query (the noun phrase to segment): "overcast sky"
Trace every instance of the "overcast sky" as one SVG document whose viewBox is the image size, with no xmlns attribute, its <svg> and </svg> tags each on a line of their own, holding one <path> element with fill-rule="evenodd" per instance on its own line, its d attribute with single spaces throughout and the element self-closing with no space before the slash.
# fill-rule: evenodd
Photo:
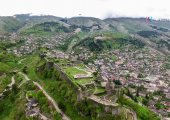
<svg viewBox="0 0 170 120">
<path fill-rule="evenodd" d="M 115 17 L 145 17 L 147 16 L 155 18 L 169 18 L 170 20 L 170 0 L 0 0 L 0 16 L 10 16 L 15 14 L 32 13 L 38 15 L 42 14 L 47 15 L 53 15 L 61 17 L 66 17 L 81 16 L 87 16 L 100 18 Z"/>
</svg>

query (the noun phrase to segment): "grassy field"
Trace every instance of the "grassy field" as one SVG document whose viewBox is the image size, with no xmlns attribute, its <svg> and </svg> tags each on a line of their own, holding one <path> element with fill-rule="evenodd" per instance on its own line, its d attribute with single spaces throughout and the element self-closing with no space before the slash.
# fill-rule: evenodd
<svg viewBox="0 0 170 120">
<path fill-rule="evenodd" d="M 0 72 L 7 72 L 12 68 L 10 66 L 4 63 L 0 62 Z"/>
<path fill-rule="evenodd" d="M 74 67 L 69 67 L 65 70 L 66 72 L 66 73 L 72 77 L 77 74 L 86 74 L 86 72 L 78 69 Z"/>
<path fill-rule="evenodd" d="M 96 87 L 94 93 L 95 94 L 101 94 L 105 92 L 106 92 L 105 88 L 100 87 Z"/>
<path fill-rule="evenodd" d="M 69 77 L 70 78 L 72 79 L 74 83 L 79 83 L 77 84 L 84 85 L 90 83 L 94 80 L 94 77 L 92 78 L 76 79 L 75 80 L 74 75 L 79 74 L 87 74 L 85 71 L 77 69 L 76 67 L 67 67 L 65 70 L 66 73 Z"/>
<path fill-rule="evenodd" d="M 38 79 L 36 76 L 35 70 L 35 66 L 40 63 L 37 62 L 41 62 L 40 59 L 40 58 L 37 54 L 33 54 L 35 55 L 27 56 L 26 58 L 22 58 L 24 59 L 19 66 L 19 68 L 22 72 L 22 70 L 26 65 L 27 67 L 27 72 L 29 73 L 27 73 L 31 80 L 32 79 L 36 80 L 36 77 Z"/>
<path fill-rule="evenodd" d="M 5 76 L 1 76 L 0 79 L 0 93 L 4 90 L 7 85 L 11 82 L 11 75 L 3 75 Z"/>
<path fill-rule="evenodd" d="M 89 84 L 90 83 L 94 81 L 94 78 L 87 78 L 85 79 L 81 79 L 75 80 L 75 82 L 81 85 Z"/>
</svg>

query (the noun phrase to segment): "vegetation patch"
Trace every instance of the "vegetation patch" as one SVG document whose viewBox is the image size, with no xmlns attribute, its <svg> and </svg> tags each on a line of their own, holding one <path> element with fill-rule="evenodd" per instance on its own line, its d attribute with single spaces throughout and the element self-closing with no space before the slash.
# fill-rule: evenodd
<svg viewBox="0 0 170 120">
<path fill-rule="evenodd" d="M 106 92 L 105 88 L 101 87 L 96 87 L 94 93 L 95 94 L 101 94 Z"/>
<path fill-rule="evenodd" d="M 104 39 L 100 40 L 101 39 L 95 39 L 95 37 L 88 37 L 82 40 L 73 47 L 75 48 L 77 46 L 85 47 L 89 49 L 90 51 L 99 52 L 105 50 L 118 49 L 122 48 L 122 47 L 130 44 L 137 47 L 143 48 L 145 44 L 141 41 L 133 38 L 117 34 L 113 34 L 113 32 L 111 36 L 110 33 L 108 36 L 104 36 Z"/>
<path fill-rule="evenodd" d="M 140 31 L 138 32 L 137 33 L 137 34 L 143 37 L 147 38 L 154 37 L 158 37 L 160 34 L 161 36 L 161 34 L 155 31 Z"/>
<path fill-rule="evenodd" d="M 163 63 L 163 68 L 166 69 L 170 69 L 170 63 L 165 63 L 164 65 Z"/>
<path fill-rule="evenodd" d="M 44 36 L 48 36 L 54 34 L 58 32 L 71 32 L 71 30 L 56 22 L 45 22 L 43 23 L 34 25 L 34 26 L 25 30 L 21 32 L 21 34 L 26 35 L 31 35 L 29 34 Z"/>
<path fill-rule="evenodd" d="M 150 111 L 147 107 L 139 105 L 139 104 L 128 98 L 126 98 L 123 96 L 121 96 L 118 101 L 123 105 L 125 105 L 134 110 L 136 113 L 139 120 L 160 120 L 160 119 L 154 112 Z"/>
<path fill-rule="evenodd" d="M 112 55 L 111 60 L 112 58 L 113 62 L 117 61 L 117 56 L 116 55 Z"/>
<path fill-rule="evenodd" d="M 8 71 L 12 68 L 10 66 L 4 63 L 0 62 L 0 72 L 10 72 Z"/>
</svg>

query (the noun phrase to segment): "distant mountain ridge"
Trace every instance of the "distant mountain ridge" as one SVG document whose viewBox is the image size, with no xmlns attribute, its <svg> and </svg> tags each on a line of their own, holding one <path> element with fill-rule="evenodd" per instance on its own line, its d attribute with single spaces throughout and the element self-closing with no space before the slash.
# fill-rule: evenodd
<svg viewBox="0 0 170 120">
<path fill-rule="evenodd" d="M 64 18 L 53 16 L 48 15 L 40 16 L 36 16 L 28 14 L 19 14 L 17 15 L 5 17 L 0 17 L 0 34 L 17 32 L 18 33 L 22 32 L 28 29 L 37 27 L 41 24 L 47 22 L 54 22 L 58 23 L 62 26 L 67 27 L 65 28 L 75 29 L 79 28 L 84 32 L 88 32 L 92 33 L 96 31 L 106 31 L 115 32 L 123 34 L 127 34 L 146 43 L 146 44 L 150 43 L 151 46 L 165 54 L 170 54 L 170 21 L 160 20 L 153 20 L 147 23 L 145 18 L 109 18 L 102 20 L 98 18 L 88 17 L 80 17 Z"/>
</svg>

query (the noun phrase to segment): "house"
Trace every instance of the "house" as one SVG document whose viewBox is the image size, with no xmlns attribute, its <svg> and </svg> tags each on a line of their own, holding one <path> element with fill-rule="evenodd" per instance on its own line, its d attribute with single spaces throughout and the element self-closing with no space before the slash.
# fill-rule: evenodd
<svg viewBox="0 0 170 120">
<path fill-rule="evenodd" d="M 105 88 L 107 92 L 108 95 L 111 95 L 115 87 L 115 84 L 110 82 L 107 82 Z"/>
<path fill-rule="evenodd" d="M 37 100 L 33 99 L 28 100 L 28 103 L 26 105 L 27 107 L 25 111 L 26 112 L 26 116 L 29 117 L 37 117 L 39 115 L 40 109 L 39 109 Z"/>
<path fill-rule="evenodd" d="M 168 92 L 166 95 L 166 98 L 170 99 L 170 94 Z"/>
<path fill-rule="evenodd" d="M 31 101 L 27 101 L 29 102 L 26 104 L 28 108 L 35 107 L 39 104 L 38 103 L 37 100 L 33 99 L 29 100 Z"/>
<path fill-rule="evenodd" d="M 39 115 L 39 108 L 37 107 L 35 108 L 34 108 L 30 110 L 26 111 L 26 116 L 29 117 L 35 117 Z"/>
</svg>

